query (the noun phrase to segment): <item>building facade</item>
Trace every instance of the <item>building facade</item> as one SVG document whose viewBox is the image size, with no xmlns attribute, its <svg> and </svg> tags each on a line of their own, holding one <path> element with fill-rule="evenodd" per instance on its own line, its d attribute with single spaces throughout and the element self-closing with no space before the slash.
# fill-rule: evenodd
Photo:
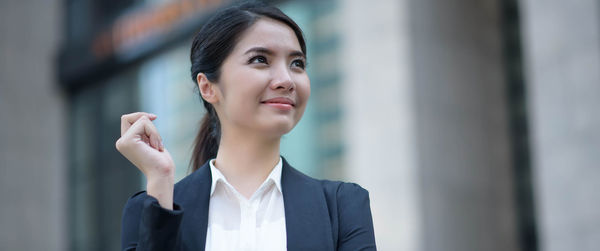
<svg viewBox="0 0 600 251">
<path fill-rule="evenodd" d="M 306 35 L 312 94 L 305 115 L 296 128 L 282 139 L 282 153 L 295 167 L 314 177 L 356 182 L 369 190 L 378 250 L 440 250 L 595 250 L 600 244 L 600 197 L 593 192 L 600 186 L 598 160 L 600 115 L 595 111 L 600 101 L 600 4 L 592 0 L 565 3 L 561 1 L 507 0 L 466 1 L 406 0 L 347 0 L 303 1 L 270 1 L 298 22 Z M 113 146 L 120 135 L 120 115 L 136 111 L 157 113 L 156 125 L 176 163 L 178 180 L 188 174 L 192 143 L 204 110 L 189 73 L 189 51 L 193 35 L 213 12 L 236 2 L 224 0 L 68 0 L 64 1 L 7 1 L 0 4 L 1 49 L 0 76 L 0 191 L 0 250 L 119 250 L 121 210 L 127 198 L 144 187 L 144 177 Z"/>
</svg>

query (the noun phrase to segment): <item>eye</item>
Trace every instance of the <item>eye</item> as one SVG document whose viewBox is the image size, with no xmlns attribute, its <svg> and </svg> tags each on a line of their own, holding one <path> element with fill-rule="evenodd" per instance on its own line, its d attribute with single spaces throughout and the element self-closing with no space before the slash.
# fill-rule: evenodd
<svg viewBox="0 0 600 251">
<path fill-rule="evenodd" d="M 303 69 L 305 69 L 305 62 L 301 59 L 297 59 L 293 61 L 292 60 L 291 66 L 293 67 L 297 67 Z"/>
<path fill-rule="evenodd" d="M 259 55 L 257 56 L 255 56 L 249 59 L 248 63 L 255 63 L 266 64 L 268 63 L 266 57 Z"/>
</svg>

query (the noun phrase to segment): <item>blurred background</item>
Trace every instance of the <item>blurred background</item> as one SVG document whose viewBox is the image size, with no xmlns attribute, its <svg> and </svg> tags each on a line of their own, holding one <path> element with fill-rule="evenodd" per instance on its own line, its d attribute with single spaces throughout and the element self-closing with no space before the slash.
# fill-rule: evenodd
<svg viewBox="0 0 600 251">
<path fill-rule="evenodd" d="M 312 94 L 308 109 L 299 125 L 282 140 L 282 154 L 297 168 L 315 177 L 357 182 L 369 191 L 378 250 L 434 251 L 438 250 L 543 251 L 575 250 L 582 251 L 600 250 L 600 59 L 600 3 L 596 0 L 561 1 L 557 0 L 270 0 L 299 23 L 307 38 Z M 156 124 L 176 162 L 178 180 L 187 174 L 192 142 L 204 111 L 189 74 L 189 52 L 193 35 L 216 9 L 231 5 L 234 1 L 216 0 L 0 0 L 0 250 L 119 250 L 121 210 L 128 197 L 145 187 L 141 173 L 116 151 L 114 144 L 120 133 L 120 115 L 138 110 L 158 114 Z"/>
</svg>

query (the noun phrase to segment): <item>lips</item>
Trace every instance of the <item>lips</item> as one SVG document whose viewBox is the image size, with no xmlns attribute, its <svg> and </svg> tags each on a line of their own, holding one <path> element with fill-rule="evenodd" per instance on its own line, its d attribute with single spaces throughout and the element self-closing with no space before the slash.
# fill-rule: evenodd
<svg viewBox="0 0 600 251">
<path fill-rule="evenodd" d="M 277 110 L 281 112 L 288 112 L 295 108 L 295 102 L 292 100 L 288 98 L 282 97 L 278 97 L 277 98 L 273 98 L 260 102 L 263 104 L 267 106 Z"/>
<path fill-rule="evenodd" d="M 261 103 L 270 104 L 278 104 L 295 106 L 295 102 L 292 100 L 288 98 L 282 97 L 278 97 L 276 98 L 272 98 L 261 102 Z"/>
</svg>

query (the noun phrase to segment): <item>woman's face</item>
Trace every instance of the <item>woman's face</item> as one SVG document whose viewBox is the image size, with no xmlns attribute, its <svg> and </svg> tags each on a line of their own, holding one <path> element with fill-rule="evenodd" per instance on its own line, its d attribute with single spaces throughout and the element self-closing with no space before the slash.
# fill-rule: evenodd
<svg viewBox="0 0 600 251">
<path fill-rule="evenodd" d="M 223 63 L 216 93 L 218 100 L 214 105 L 220 120 L 224 133 L 231 129 L 263 134 L 270 136 L 279 137 L 288 132 L 294 127 L 303 115 L 310 92 L 310 81 L 305 70 L 306 62 L 297 38 L 292 29 L 285 24 L 268 18 L 261 18 L 243 34 L 233 50 Z"/>
</svg>

